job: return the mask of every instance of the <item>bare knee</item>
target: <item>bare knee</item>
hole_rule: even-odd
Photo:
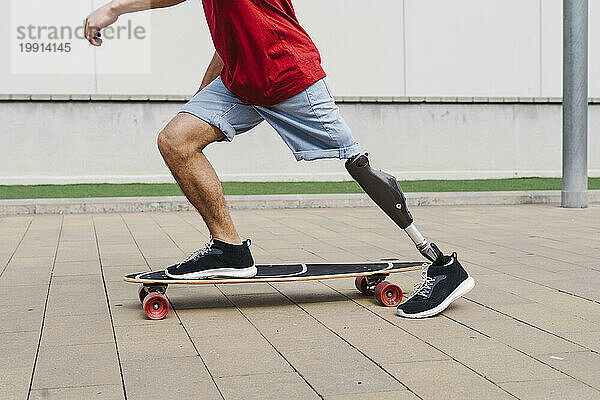
[[[160,152],[164,159],[174,158],[183,156],[186,153],[190,153],[194,147],[193,144],[186,133],[169,125],[168,125],[158,134],[157,144]]]
[[[179,114],[171,120],[163,130],[159,133],[157,141],[158,147],[161,154],[165,159],[174,158],[184,158],[202,151],[207,145],[220,139],[224,136],[218,129],[203,121],[193,116],[185,114]]]

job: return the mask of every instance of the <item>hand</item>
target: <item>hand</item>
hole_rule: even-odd
[[[85,21],[85,37],[93,46],[100,46],[103,42],[101,38],[100,30],[116,22],[119,16],[119,14],[111,7],[111,3],[110,3],[94,11],[89,15],[87,17]]]

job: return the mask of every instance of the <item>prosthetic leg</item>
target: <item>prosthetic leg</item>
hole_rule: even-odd
[[[412,216],[407,207],[405,197],[395,177],[383,171],[374,169],[369,164],[368,154],[364,153],[353,157],[347,160],[345,164],[346,168],[351,175],[374,202],[402,229],[406,232],[421,254],[435,265],[444,265],[450,260],[450,256],[444,256],[440,250],[434,243],[428,242],[414,225]]]

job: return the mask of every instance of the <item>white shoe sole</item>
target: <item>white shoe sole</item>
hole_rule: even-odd
[[[220,268],[212,269],[191,273],[180,275],[175,275],[169,274],[165,269],[165,274],[169,277],[173,279],[181,280],[194,279],[203,279],[215,277],[224,278],[249,278],[254,277],[257,273],[257,269],[255,265],[245,268]]]
[[[424,318],[434,316],[440,313],[446,309],[453,301],[462,296],[466,294],[474,288],[475,282],[473,278],[469,277],[458,286],[445,300],[436,307],[429,310],[423,311],[419,313],[412,314],[408,314],[404,313],[401,309],[398,309],[398,315],[402,317],[409,318]]]

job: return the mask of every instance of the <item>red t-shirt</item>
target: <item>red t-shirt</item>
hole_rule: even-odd
[[[320,55],[315,45],[299,23],[290,0],[202,0],[206,17],[216,51],[225,62],[221,77],[226,87],[241,100],[247,103],[264,106],[274,105],[297,94],[326,75],[322,68]]]

